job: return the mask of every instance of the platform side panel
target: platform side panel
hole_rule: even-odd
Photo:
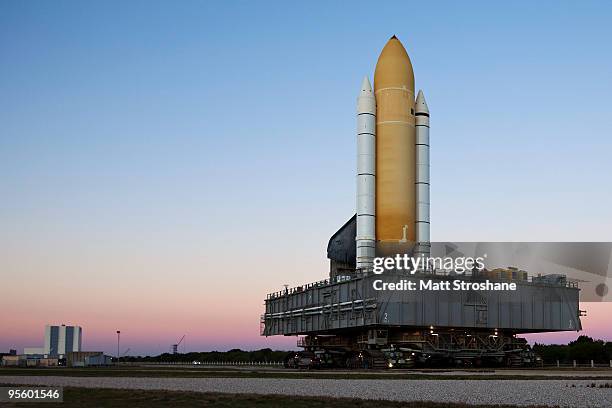
[[[414,327],[450,327],[484,329],[510,329],[518,332],[541,331],[577,330],[581,327],[578,315],[578,290],[574,288],[547,286],[519,283],[517,292],[431,291],[376,291],[371,288],[371,279],[354,279],[331,285],[316,286],[266,300],[265,335],[290,335],[323,332],[354,327],[363,327],[375,324]]]

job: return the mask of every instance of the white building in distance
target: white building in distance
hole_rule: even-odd
[[[82,328],[79,326],[67,326],[63,324],[59,326],[49,325],[45,325],[44,346],[41,348],[24,348],[24,354],[41,354],[47,356],[60,356],[70,352],[80,352],[82,343]]]

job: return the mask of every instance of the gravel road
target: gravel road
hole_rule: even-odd
[[[295,379],[233,378],[148,378],[104,377],[89,378],[84,377],[30,376],[0,376],[0,383],[15,384],[28,384],[106,388],[194,391],[199,392],[248,393],[362,398],[407,401],[461,402],[473,404],[512,404],[524,406],[533,405],[558,405],[564,407],[612,407],[612,388],[585,388],[589,383],[601,384],[607,381],[563,380],[371,380]]]

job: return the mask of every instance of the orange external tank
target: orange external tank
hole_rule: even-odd
[[[379,57],[374,74],[374,87],[376,102],[376,239],[383,242],[416,241],[415,225],[416,215],[416,202],[415,179],[416,175],[415,124],[415,92],[413,68],[408,54],[399,40],[394,36],[387,42]]]

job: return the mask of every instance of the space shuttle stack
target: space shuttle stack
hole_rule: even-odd
[[[422,92],[415,98],[414,75],[410,59],[400,41],[394,35],[385,46],[379,57],[375,71],[373,93],[367,76],[363,82],[357,104],[357,210],[356,259],[357,269],[370,270],[376,255],[375,243],[415,243],[415,255],[429,256],[429,112]]]

